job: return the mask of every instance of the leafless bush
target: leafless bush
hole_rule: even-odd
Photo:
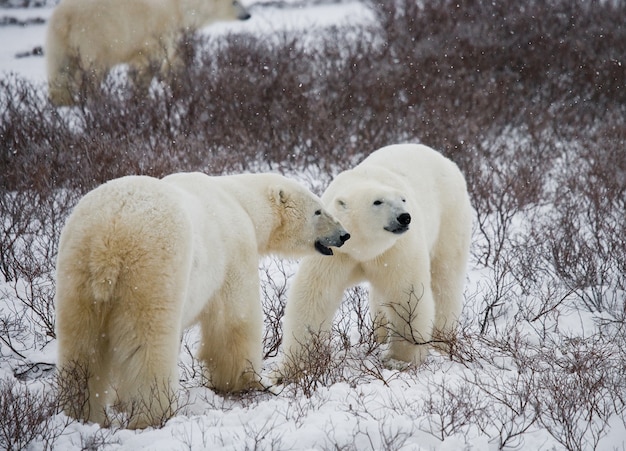
[[[497,445],[499,450],[517,446],[523,444],[523,434],[530,430],[536,424],[538,417],[534,403],[535,399],[532,395],[536,387],[537,373],[531,368],[523,367],[513,371],[510,378],[502,378],[499,371],[488,371],[467,378],[465,382],[470,385],[476,392],[477,397],[476,402],[482,402],[484,407],[480,420],[477,424],[479,428],[492,437],[491,441]]]
[[[170,387],[155,381],[151,385],[145,395],[128,400],[121,400],[116,391],[115,387],[111,387],[111,397],[103,393],[91,393],[89,389],[89,380],[97,376],[92,374],[90,369],[79,363],[70,363],[59,371],[56,378],[56,398],[61,409],[71,418],[82,421],[101,416],[103,427],[120,428],[143,428],[149,426],[158,428],[163,427],[170,418],[185,407],[185,403],[177,391],[173,391]],[[103,405],[103,412],[90,412],[90,396],[102,396],[110,399],[111,405]]]
[[[0,189],[0,215],[3,219],[2,224],[3,232],[0,238],[0,247],[2,251],[2,261],[0,265],[0,271],[6,283],[0,290],[1,296],[18,301],[12,307],[7,305],[0,313],[3,322],[11,322],[11,317],[28,318],[28,328],[39,343],[46,343],[55,336],[54,323],[54,266],[56,258],[58,240],[63,223],[76,197],[72,192],[41,189],[41,191],[30,190],[7,192]]]
[[[555,439],[569,450],[597,449],[599,440],[607,433],[611,416],[616,413],[621,416],[626,408],[623,396],[623,377],[619,364],[615,365],[623,356],[609,349],[604,340],[594,337],[586,340],[578,338],[565,341],[558,350],[554,348],[548,353],[546,361],[553,361],[552,370],[541,372],[538,376],[538,383],[534,392],[534,401],[538,414],[538,420]]]
[[[472,195],[472,203],[476,212],[476,224],[479,234],[473,247],[475,255],[479,262],[487,267],[497,265],[501,254],[509,243],[515,230],[515,220],[529,209],[535,207],[543,197],[545,175],[550,168],[549,148],[538,138],[527,135],[520,131],[514,131],[511,136],[502,136],[500,142],[490,142],[478,151],[481,157],[467,163],[467,179]],[[520,149],[520,141],[527,141],[524,150]],[[519,133],[523,136],[514,136]],[[523,158],[518,157],[523,154]]]
[[[284,314],[287,294],[288,282],[292,274],[289,273],[288,269],[283,261],[275,259],[263,267],[264,274],[263,281],[261,286],[265,328],[263,341],[264,355],[264,359],[277,356],[282,340],[282,331],[281,320]]]
[[[90,393],[87,388],[89,379],[94,376],[86,366],[75,363],[58,370],[56,376],[56,394],[59,406],[62,411],[66,412],[69,416],[78,420],[85,420],[90,417],[89,402]]]
[[[311,334],[308,340],[301,344],[301,348],[298,354],[292,354],[287,357],[282,368],[277,376],[280,381],[288,385],[295,395],[302,394],[309,399],[319,387],[326,386],[345,380],[344,376],[346,351],[339,340],[331,332],[319,331]]]
[[[441,440],[453,435],[465,433],[470,425],[481,425],[485,420],[486,401],[481,397],[477,388],[462,381],[456,383],[445,380],[433,384],[429,389],[429,394],[425,401],[424,409],[427,414],[427,421],[423,428],[428,432]]]
[[[188,331],[183,334],[183,337],[181,347],[183,358],[179,360],[179,365],[180,380],[183,387],[187,389],[194,387],[207,387],[211,384],[207,376],[209,374],[203,361],[196,358],[196,354],[194,349],[195,345],[189,341],[192,332]]]
[[[264,423],[259,426],[252,424],[244,425],[244,431],[245,437],[244,442],[245,444],[243,449],[258,451],[268,449],[281,449],[284,447],[282,435],[276,433],[276,425],[277,419],[268,418]]]
[[[81,451],[97,451],[108,445],[117,444],[119,443],[119,439],[115,439],[113,436],[114,431],[111,429],[107,429],[101,428],[89,434],[81,434],[80,440],[81,442],[80,447]]]
[[[378,326],[381,320],[376,315],[372,315],[368,305],[368,293],[364,286],[356,286],[347,291],[335,328],[344,339],[351,347],[351,359],[355,362],[351,364],[365,373],[376,372],[371,374],[384,381],[381,373],[382,367],[382,354],[385,343],[380,340]],[[358,334],[358,338],[354,338],[354,330]],[[374,363],[371,366],[365,362]]]
[[[2,378],[0,382],[0,448],[8,450],[19,450],[26,449],[33,441],[38,440],[44,443],[44,449],[52,449],[54,443],[63,432],[68,423],[55,423],[52,418],[56,413],[58,406],[53,393],[45,390],[41,393],[11,378]]]
[[[116,401],[104,411],[104,427],[123,428],[130,428],[134,429],[147,427],[162,428],[170,418],[182,410],[185,406],[179,393],[173,390],[164,383],[155,381],[150,384],[150,390],[145,395],[127,401],[123,401],[116,395]]]
[[[598,312],[613,311],[617,305],[623,305],[625,283],[623,257],[626,252],[625,236],[626,222],[623,212],[626,207],[626,157],[620,152],[600,149],[594,146],[576,155],[568,164],[577,168],[577,172],[567,171],[562,182],[565,189],[557,193],[555,203],[556,211],[551,223],[545,226],[549,244],[547,253],[551,256],[555,274],[576,296],[588,310]]]
[[[326,425],[324,433],[326,434],[325,447],[321,449],[332,450],[355,451],[361,449],[366,449],[386,451],[394,451],[404,449],[407,441],[411,438],[414,432],[412,428],[407,430],[395,424],[392,418],[386,417],[379,420],[371,420],[362,418],[357,416],[355,419],[356,423],[350,432],[349,436],[345,438],[345,430],[330,422]],[[344,436],[340,440],[337,435]]]

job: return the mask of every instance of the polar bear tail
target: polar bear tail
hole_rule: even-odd
[[[91,275],[91,286],[94,302],[107,302],[112,299],[119,279],[123,262],[121,258],[105,246],[96,246],[91,251],[89,267]]]
[[[100,272],[97,279],[92,282],[92,291],[95,301],[100,302],[108,302],[113,297],[113,293],[117,284],[117,280],[119,272],[112,268],[105,268],[105,270]]]

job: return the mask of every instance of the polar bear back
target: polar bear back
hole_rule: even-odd
[[[458,195],[466,196],[466,185],[464,177],[456,165],[450,160],[444,157],[440,153],[429,147],[418,144],[398,144],[385,147],[372,153],[355,169],[366,170],[371,167],[384,168],[395,174],[395,180],[397,184],[400,178],[403,183],[409,183],[413,191],[421,200],[431,203],[436,199],[440,208],[445,211],[449,205],[458,205]],[[394,178],[385,178],[384,183],[393,183]]]
[[[66,37],[62,39],[48,39],[49,52],[63,53],[70,49],[80,49],[79,56],[83,67],[87,69],[96,64],[100,67],[110,67],[121,62],[132,60],[137,52],[149,55],[161,51],[166,43],[154,38],[165,35],[169,37],[181,26],[181,15],[178,7],[173,0],[132,1],[114,0],[103,2],[99,0],[63,0],[56,8],[53,14],[55,20],[51,20],[50,36],[57,35]],[[67,62],[48,58],[50,64]],[[150,9],[150,14],[146,14],[146,9]],[[63,48],[55,49],[56,44]],[[110,38],[109,42],[102,41]]]

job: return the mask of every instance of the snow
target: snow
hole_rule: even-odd
[[[37,47],[44,48],[46,24],[42,23],[27,26],[13,25],[0,26],[0,74],[4,76],[9,73],[16,73],[29,78],[33,81],[42,82],[46,80],[45,62],[42,56],[23,57],[17,58],[17,54],[31,51]],[[0,9],[0,17],[14,17],[21,21],[38,18],[47,20],[52,12],[52,8],[38,8],[36,9]]]
[[[463,381],[478,379],[484,382],[484,389],[514,382],[517,371],[507,358],[491,355],[486,367],[502,367],[502,371],[486,371],[475,376],[471,363],[459,364],[433,353],[422,367],[404,372],[386,369],[377,377],[357,377],[319,387],[308,397],[290,387],[274,387],[271,392],[234,396],[219,395],[202,386],[201,381],[190,369],[193,359],[183,351],[181,358],[183,381],[183,408],[163,428],[134,431],[70,422],[55,443],[55,449],[85,449],[89,443],[103,450],[189,450],[214,449],[310,450],[325,449],[480,450],[498,449],[498,442],[484,431],[490,431],[495,438],[494,428],[471,424],[441,438],[441,432],[436,430],[437,422],[442,420],[448,398],[446,390],[463,390]],[[203,32],[217,36],[232,31],[269,34],[281,31],[318,27],[323,34],[324,27],[369,22],[372,17],[362,3],[349,1],[305,6],[303,2],[292,1],[293,8],[280,8],[258,2],[251,6],[253,16],[249,21],[237,23],[221,23],[210,26]],[[46,78],[44,58],[40,56],[16,58],[17,54],[44,46],[46,24],[32,24],[27,26],[12,25],[0,26],[0,78],[12,73],[43,84]],[[593,315],[572,308],[560,316],[557,325],[565,336],[585,336],[598,327]],[[477,303],[490,292],[491,270],[474,268],[468,277],[466,313],[473,316],[478,310]],[[544,429],[535,425],[516,442],[523,449],[563,449]],[[611,427],[600,448],[625,448],[626,434],[622,419],[611,418]],[[0,10],[0,16],[15,17],[22,21],[35,18],[49,19],[52,8]],[[53,341],[44,348],[34,347],[26,355],[30,362],[54,363],[57,344]],[[12,377],[14,361],[0,361],[0,378]],[[193,329],[185,335],[185,341],[193,351],[198,342],[198,331]],[[45,377],[40,379],[35,375],[29,383],[33,390],[41,389],[46,383]],[[62,413],[53,418],[60,430],[69,421]],[[537,347],[541,344],[529,327],[527,341]],[[264,261],[273,277],[280,277],[281,271],[272,270],[273,260]],[[509,311],[497,321],[511,322],[516,311]],[[485,400],[479,386],[472,386],[477,392],[469,399]],[[358,341],[359,331],[352,329],[350,335],[352,342]],[[45,449],[45,441],[39,440],[32,449]],[[288,276],[295,272],[295,263],[287,266]],[[266,363],[269,369],[276,361],[270,358]],[[439,405],[442,417],[437,416]]]

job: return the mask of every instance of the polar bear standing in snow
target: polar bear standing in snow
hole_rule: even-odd
[[[94,83],[97,87],[113,66],[126,63],[137,69],[139,86],[148,87],[150,80],[149,65],[156,62],[161,63],[163,72],[178,62],[176,52],[182,32],[196,30],[213,22],[224,20],[246,19],[251,16],[237,1],[229,0],[62,0],[51,16],[47,33],[46,52],[49,92],[50,100],[57,105],[73,105],[84,83]],[[89,81],[81,78],[88,73]]]
[[[462,309],[463,290],[470,245],[472,210],[464,178],[455,164],[427,146],[406,144],[389,146],[374,152],[355,168],[341,173],[334,179],[322,196],[323,202],[350,232],[352,238],[330,258],[306,257],[301,263],[291,288],[286,307],[283,338],[284,370],[290,375],[289,367],[303,361],[307,341],[312,333],[329,330],[346,288],[367,280],[370,285],[370,311],[375,322],[378,341],[389,341],[388,360],[420,364],[428,353],[428,344],[453,333]]]
[[[222,391],[237,391],[258,387],[261,367],[263,314],[260,300],[258,255],[273,253],[290,256],[318,253],[332,255],[331,246],[341,246],[349,237],[340,223],[325,210],[320,199],[295,182],[275,174],[252,174],[212,177],[199,173],[181,173],[160,179],[144,176],[130,176],[111,181],[90,192],[78,203],[63,229],[59,244],[56,280],[56,319],[61,397],[66,412],[76,418],[104,423],[106,406],[115,400],[123,410],[132,411],[131,427],[139,428],[159,423],[173,414],[172,400],[179,381],[177,365],[181,335],[186,327],[196,323],[201,324],[202,340],[199,357],[205,364],[213,387]]]

